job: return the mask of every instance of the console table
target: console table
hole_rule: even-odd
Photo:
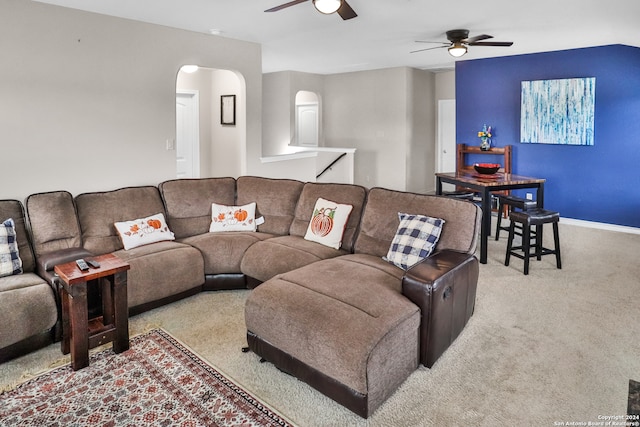
[[[129,349],[127,286],[127,271],[131,266],[114,255],[108,254],[90,258],[100,263],[99,267],[83,271],[79,269],[75,262],[71,262],[55,266],[54,271],[60,277],[61,291],[62,319],[63,336],[61,346],[63,354],[71,353],[72,365],[73,370],[78,370],[89,365],[88,349],[113,341],[113,350],[116,354]],[[100,286],[102,297],[102,315],[90,319],[88,315],[87,298],[87,286]]]
[[[512,145],[507,145],[503,147],[492,147],[487,150],[482,150],[479,146],[475,146],[464,144],[456,144],[456,173],[475,173],[474,164],[476,162],[467,162],[467,155],[489,155],[492,157],[502,157],[501,166],[498,172],[501,173],[509,174],[513,173],[512,166]],[[506,206],[501,213],[506,218],[508,210]],[[507,195],[511,192],[507,190],[498,193]]]
[[[488,150],[483,150],[478,146],[472,146],[465,144],[456,144],[456,172],[460,173],[467,172],[473,172],[474,170],[473,163],[469,164],[466,160],[466,155],[487,155],[502,156],[502,163],[499,172],[506,173],[512,173],[512,146],[508,145],[504,147],[492,147]]]

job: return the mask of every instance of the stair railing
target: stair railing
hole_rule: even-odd
[[[343,153],[334,160],[316,176],[316,179],[320,178],[321,176],[329,170],[340,160],[347,155],[347,153]]]

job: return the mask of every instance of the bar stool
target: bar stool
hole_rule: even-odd
[[[529,259],[535,256],[539,261],[543,255],[555,254],[557,268],[561,270],[561,257],[558,227],[559,217],[560,217],[558,212],[546,210],[541,208],[535,208],[524,211],[514,211],[510,213],[510,221],[508,242],[505,261],[505,266],[509,266],[510,256],[512,255],[524,260],[524,274],[528,276],[529,270]],[[542,234],[543,224],[553,223],[554,241],[554,250],[543,247]],[[521,224],[522,230],[522,245],[517,247],[513,247],[513,242],[516,224]],[[536,226],[535,247],[535,254],[530,254],[531,246],[531,227]],[[519,253],[520,249],[523,253]]]
[[[495,196],[498,198],[498,213],[495,237],[495,241],[499,240],[499,236],[500,230],[509,231],[509,227],[501,225],[502,216],[505,206],[507,206],[510,214],[515,208],[524,211],[537,207],[537,201],[524,199],[516,196],[499,194]],[[520,227],[515,234],[522,235]]]

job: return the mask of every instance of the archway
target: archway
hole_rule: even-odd
[[[246,169],[246,99],[243,80],[234,71],[199,67],[194,72],[185,72],[184,67],[177,73],[176,86],[176,94],[185,93],[196,93],[198,98],[198,120],[189,122],[189,126],[195,126],[199,128],[192,132],[198,135],[199,140],[196,145],[196,150],[199,155],[199,172],[197,177],[212,177],[229,176],[236,177],[242,175]],[[223,100],[233,99],[233,114],[235,119],[232,123],[228,121],[228,110],[223,120],[222,108]],[[179,155],[189,150],[182,149],[180,137],[184,133],[178,130],[176,145],[177,163]],[[179,111],[177,106],[176,115],[176,128],[179,124]],[[228,95],[235,95],[231,99]]]

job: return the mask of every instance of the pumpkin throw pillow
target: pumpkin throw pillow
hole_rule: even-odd
[[[403,213],[398,213],[400,223],[391,244],[387,254],[383,259],[405,270],[427,258],[433,251],[440,236],[444,220],[421,215],[414,215]]]
[[[250,231],[255,232],[257,228],[255,219],[256,203],[254,202],[241,206],[231,206],[212,204],[212,220],[209,232],[242,231]]]
[[[9,218],[0,224],[0,277],[23,273],[22,262],[19,256],[18,244],[16,237],[15,224],[13,219]]]
[[[341,248],[343,234],[350,214],[353,208],[353,205],[339,204],[319,197],[315,205],[310,223],[309,224],[304,239],[315,242],[337,249]]]
[[[174,234],[170,231],[162,213],[159,213],[154,215],[144,218],[121,222],[117,222],[114,224],[122,241],[125,250],[127,250],[140,246],[157,242],[164,241],[175,240]]]

